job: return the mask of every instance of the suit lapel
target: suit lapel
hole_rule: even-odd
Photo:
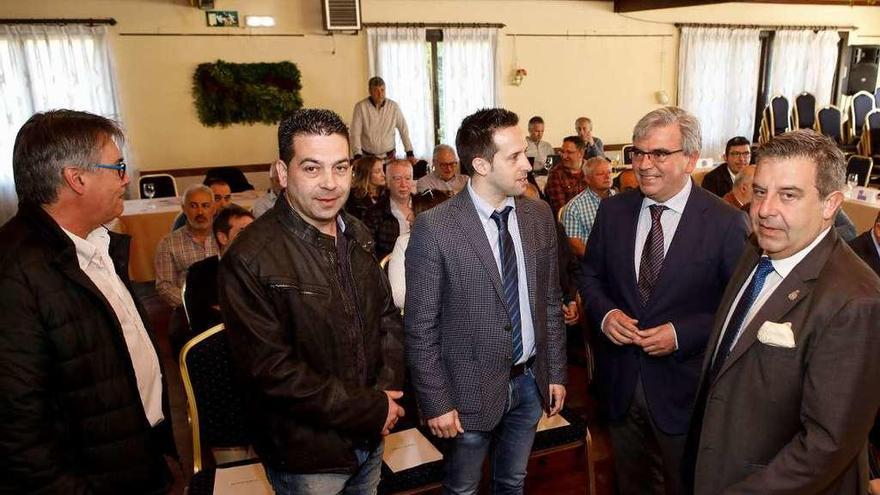
[[[794,269],[778,286],[760,309],[746,326],[719,373],[718,377],[724,374],[757,340],[758,330],[765,321],[779,322],[801,302],[807,298],[812,290],[813,285],[838,239],[836,232],[832,229],[826,236]]]
[[[465,238],[470,244],[487,273],[501,301],[505,300],[501,276],[484,228],[468,191],[464,190],[449,201],[453,203],[452,211],[456,221],[461,227]]]
[[[620,231],[621,235],[613,245],[618,246],[622,246],[622,257],[621,262],[626,268],[626,280],[629,282],[625,284],[628,307],[636,311],[641,307],[641,303],[638,293],[638,282],[634,262],[636,237],[639,218],[644,195],[637,193],[633,193],[630,199],[630,203],[625,211],[626,216],[619,219],[620,225],[624,226]],[[618,221],[616,218],[611,220],[613,222]]]
[[[652,292],[661,295],[674,284],[679,268],[686,265],[696,252],[696,245],[702,237],[700,230],[705,223],[702,218],[705,214],[706,204],[702,199],[696,185],[692,183],[692,189],[664,260],[658,280]]]
[[[534,225],[534,215],[532,211],[532,205],[527,201],[518,198],[515,200],[517,220],[521,241],[526,270],[529,302],[533,319],[536,314],[535,307],[536,309],[535,290],[537,277],[536,274],[536,266],[537,262],[536,255],[537,251],[536,244],[536,229]]]

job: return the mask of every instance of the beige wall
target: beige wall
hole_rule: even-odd
[[[332,108],[348,120],[353,103],[364,96],[367,74],[365,35],[327,35],[323,32],[319,0],[216,0],[217,9],[238,10],[243,22],[244,15],[274,15],[278,26],[262,30],[206,28],[204,12],[189,6],[189,0],[0,0],[0,17],[115,17],[119,23],[110,30],[123,119],[129,135],[129,155],[133,164],[143,170],[233,164],[267,163],[276,158],[275,126],[264,125],[206,128],[197,121],[192,101],[191,78],[196,64],[220,59],[235,62],[295,61],[303,74],[302,95],[307,106]],[[596,133],[608,143],[628,142],[634,120],[657,105],[654,92],[664,88],[675,102],[678,37],[673,22],[852,25],[859,28],[852,36],[864,43],[880,43],[880,7],[860,7],[729,4],[661,10],[622,15],[612,13],[612,2],[548,0],[362,0],[364,22],[503,22],[501,53],[504,104],[525,118],[540,113],[548,123],[545,138],[556,145],[573,130],[573,120],[581,114],[593,117]],[[229,33],[303,34],[302,37],[250,37],[144,36],[131,33]],[[522,86],[510,85],[510,75],[517,65],[530,71]],[[558,36],[507,36],[530,34]]]

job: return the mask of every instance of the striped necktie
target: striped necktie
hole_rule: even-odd
[[[503,285],[505,301],[507,305],[511,324],[512,338],[512,362],[516,363],[521,359],[523,352],[520,306],[519,300],[517,259],[513,241],[508,229],[508,219],[513,207],[508,205],[500,212],[494,211],[491,216],[498,228],[499,234],[499,243]]]

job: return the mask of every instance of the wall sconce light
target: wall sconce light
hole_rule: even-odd
[[[275,27],[275,21],[274,17],[270,16],[245,16],[245,23],[247,27]]]
[[[525,78],[528,74],[526,69],[520,67],[515,70],[511,81],[512,85],[516,86],[520,86]]]

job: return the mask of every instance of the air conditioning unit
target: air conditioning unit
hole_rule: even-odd
[[[325,29],[329,31],[356,31],[361,29],[361,17],[360,0],[321,0]]]

